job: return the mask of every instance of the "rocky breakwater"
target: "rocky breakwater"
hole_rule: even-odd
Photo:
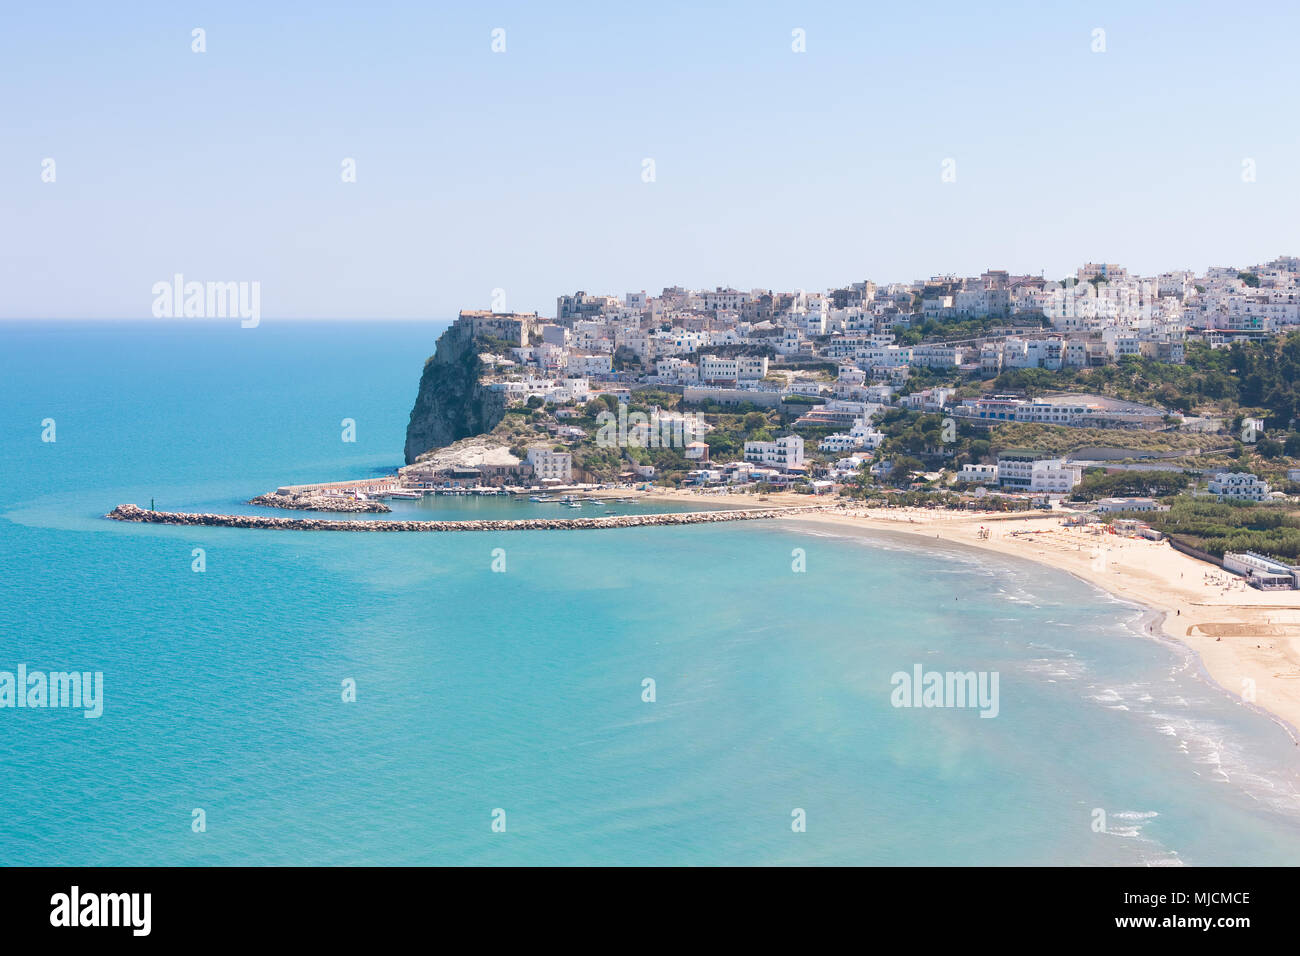
[[[121,504],[105,516],[112,520],[173,525],[310,531],[393,532],[440,532],[550,530],[593,530],[666,525],[684,525],[781,518],[828,510],[827,506],[684,512],[668,514],[624,515],[607,517],[444,521],[419,521],[372,519],[342,520],[148,511],[133,504]]]
[[[288,495],[268,493],[252,498],[247,504],[257,506],[286,509],[344,513],[389,513],[392,509],[380,501],[370,500],[358,500],[354,498],[313,494]]]

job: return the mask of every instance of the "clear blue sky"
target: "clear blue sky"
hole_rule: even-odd
[[[1300,137],[1296,133],[1296,47],[1300,17],[1292,1],[1253,4],[1088,2],[964,3],[244,3],[7,3],[0,17],[0,317],[148,317],[153,283],[181,271],[189,280],[260,280],[265,317],[450,317],[460,308],[489,308],[493,288],[506,290],[506,308],[553,312],[555,295],[578,289],[615,293],[674,284],[818,289],[868,277],[884,282],[995,267],[1061,276],[1085,260],[1116,261],[1143,272],[1251,262],[1300,251]],[[357,183],[340,182],[343,158],[356,158]],[[207,53],[191,53],[192,28],[206,29]],[[506,53],[491,52],[491,30],[506,29]],[[57,182],[41,183],[41,161],[55,159]],[[807,53],[791,52],[793,29],[806,30]],[[1257,182],[1242,183],[1242,159],[1256,161]],[[941,182],[943,159],[956,160],[956,183]],[[641,182],[644,157],[656,160],[656,182]],[[1105,29],[1106,53],[1090,52],[1096,27]]]

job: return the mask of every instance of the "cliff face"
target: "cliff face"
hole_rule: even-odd
[[[438,338],[434,355],[426,362],[408,424],[404,453],[406,464],[412,463],[423,453],[467,437],[490,431],[500,422],[504,414],[504,396],[480,385],[479,380],[483,370],[470,326],[458,321]]]

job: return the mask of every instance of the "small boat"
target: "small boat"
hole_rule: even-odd
[[[566,503],[567,507],[574,508],[581,508],[582,506],[581,502],[575,501],[571,501]]]
[[[538,503],[546,503],[554,501],[552,497],[538,495],[529,496],[528,501]]]
[[[414,491],[396,490],[387,493],[387,497],[406,500],[417,500],[421,498],[422,494]]]

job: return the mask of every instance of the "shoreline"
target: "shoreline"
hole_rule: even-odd
[[[1144,613],[1133,625],[1136,634],[1168,641],[1190,653],[1200,675],[1238,703],[1272,719],[1300,747],[1300,591],[1256,591],[1235,575],[1178,551],[1168,543],[1099,532],[1094,526],[1066,527],[1060,512],[1000,513],[955,512],[918,508],[870,509],[851,505],[793,516],[790,523],[812,528],[819,525],[865,536],[896,534],[944,548],[957,547],[1030,562],[1063,571]],[[718,497],[669,490],[656,497],[677,501]],[[768,497],[775,504],[809,496],[774,493]],[[980,528],[989,530],[986,538],[979,537]]]
[[[1038,566],[1064,572],[1072,578],[1101,592],[1137,612],[1137,617],[1127,623],[1127,627],[1137,636],[1167,645],[1192,665],[1196,676],[1237,703],[1259,714],[1279,726],[1296,745],[1300,745],[1300,709],[1293,718],[1280,711],[1288,705],[1282,700],[1274,701],[1274,710],[1258,700],[1252,702],[1231,691],[1224,681],[1238,675],[1239,671],[1221,667],[1217,673],[1208,666],[1205,657],[1197,647],[1175,629],[1182,616],[1175,615],[1172,626],[1169,612],[1096,580],[1050,562],[1036,560],[1032,556],[1002,549],[970,547],[973,552],[993,551],[1000,558],[1023,559]],[[896,536],[909,542],[921,543],[936,540],[917,528],[885,528],[865,526],[844,527],[844,531],[866,538]],[[789,519],[792,525],[819,525],[816,515]],[[971,543],[942,539],[945,544],[966,548]],[[941,548],[934,549],[941,553],[950,553]]]
[[[441,521],[349,520],[154,512],[123,504],[104,516],[114,521],[173,525],[311,531],[400,532],[451,532],[549,530],[591,530],[755,520],[781,520],[810,529],[819,525],[863,536],[898,535],[943,549],[954,547],[1022,560],[1059,570],[1144,613],[1132,626],[1138,635],[1168,641],[1190,653],[1200,675],[1240,704],[1271,718],[1300,747],[1300,592],[1264,592],[1250,588],[1237,576],[1178,551],[1168,543],[1099,532],[1098,526],[1065,527],[1061,512],[963,512],[918,508],[871,509],[842,501],[781,492],[760,496],[657,488],[618,491],[616,495],[627,499],[713,506],[707,510],[654,514],[592,517]]]

